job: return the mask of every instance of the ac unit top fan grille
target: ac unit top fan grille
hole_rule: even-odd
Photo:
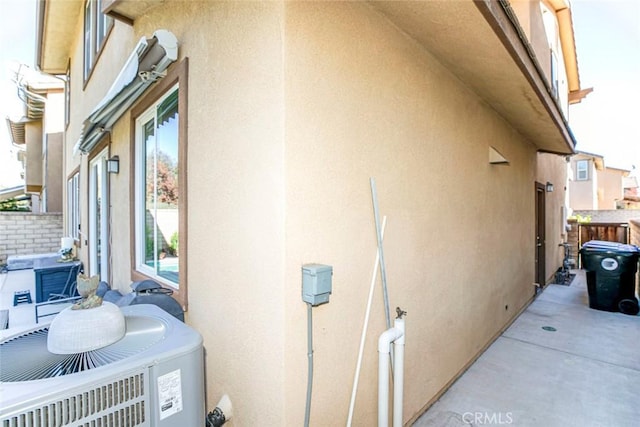
[[[48,328],[37,329],[12,339],[0,343],[0,382],[16,382],[36,380],[63,376],[100,367],[126,358],[146,350],[164,338],[167,326],[160,319],[140,316],[125,316],[127,334],[120,340],[104,348],[82,353],[61,355],[50,353],[47,348]]]

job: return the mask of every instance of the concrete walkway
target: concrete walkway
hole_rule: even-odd
[[[413,427],[440,427],[502,425],[547,427],[633,427],[640,426],[640,317],[589,309],[584,271],[578,271],[571,286],[549,285],[526,310],[449,389],[434,405],[414,423]]]

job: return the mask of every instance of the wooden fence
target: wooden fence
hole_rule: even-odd
[[[591,240],[598,240],[616,242],[627,244],[630,242],[630,232],[628,223],[581,223],[579,226],[579,247],[582,247],[583,244]]]

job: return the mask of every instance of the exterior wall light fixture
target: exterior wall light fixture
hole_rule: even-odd
[[[117,155],[112,157],[107,160],[107,171],[108,173],[117,174],[119,173],[119,155],[118,157]]]
[[[549,182],[547,182],[546,185],[546,192],[550,192],[549,193],[554,191],[554,187],[553,183]]]

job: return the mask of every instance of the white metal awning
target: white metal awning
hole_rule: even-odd
[[[98,104],[84,122],[80,137],[74,147],[74,155],[78,152],[89,153],[99,141],[105,132],[110,131],[113,125],[156,80],[164,76],[169,65],[177,59],[178,45],[176,37],[170,32],[166,30],[157,30],[150,39],[141,38],[109,90],[105,96]]]
[[[2,189],[0,189],[0,201],[4,201],[7,200],[21,196],[25,194],[25,187],[24,185],[20,185],[18,186]]]

